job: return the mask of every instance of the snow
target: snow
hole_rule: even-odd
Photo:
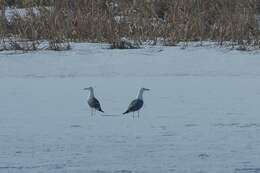
[[[32,11],[34,15],[36,15],[40,14],[40,9],[36,7],[30,8],[21,8],[11,7],[13,8],[7,7],[5,11],[5,15],[8,21],[12,21],[10,20],[15,16],[24,17],[29,13],[27,12],[31,12]],[[48,10],[50,11],[54,8],[47,6],[43,7],[45,9],[43,10]],[[1,9],[0,11],[1,13]]]
[[[186,76],[258,76],[260,73],[259,53],[250,53],[235,51],[230,51],[223,49],[218,50],[211,48],[190,48],[183,51],[178,47],[174,48],[158,46],[159,47],[148,47],[144,49],[128,50],[107,50],[108,45],[88,44],[78,44],[72,46],[74,50],[61,52],[47,51],[28,53],[3,52],[0,56],[0,77],[86,77],[115,77],[119,76],[124,77],[163,77]]]
[[[26,53],[0,52],[0,172],[19,173],[51,172],[56,173],[70,172],[81,173],[126,173],[130,172],[143,173],[173,172],[184,173],[216,173],[223,172],[246,173],[260,172],[260,120],[259,116],[260,86],[260,63],[259,54],[204,47],[191,47],[183,50],[178,47],[147,47],[143,49],[129,50],[109,50],[105,44],[82,44],[72,44],[73,50],[60,52],[45,51]],[[135,98],[140,87],[146,87],[152,90],[144,94],[144,108],[141,112],[141,117],[133,119],[131,114],[125,116],[121,115],[126,109],[131,100]],[[89,86],[95,86],[95,94],[100,101],[105,113],[91,117],[86,101],[88,93],[82,89]]]

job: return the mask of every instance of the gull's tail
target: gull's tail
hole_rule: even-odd
[[[122,114],[126,114],[130,112],[128,109],[127,111],[126,111]]]
[[[104,113],[104,111],[100,108],[97,110]]]

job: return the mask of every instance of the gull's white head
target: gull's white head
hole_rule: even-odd
[[[143,100],[143,95],[144,91],[150,91],[150,89],[144,88],[140,88],[137,98]]]
[[[88,88],[84,88],[84,90],[92,90],[93,92],[93,87],[86,87]]]
[[[84,90],[89,90],[90,91],[89,98],[93,98],[94,96],[94,91],[93,87],[87,87],[89,88],[84,88]]]
[[[141,88],[142,91],[150,91],[150,89],[146,88]]]

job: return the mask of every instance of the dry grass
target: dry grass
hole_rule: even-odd
[[[50,44],[50,49],[57,50],[63,50],[69,48],[69,41],[107,42],[113,45],[118,45],[123,37],[127,38],[139,43],[143,41],[153,40],[155,44],[158,39],[163,39],[166,45],[174,45],[180,42],[199,41],[209,40],[218,42],[221,46],[225,42],[229,42],[233,45],[239,45],[243,48],[250,46],[260,46],[259,39],[259,27],[256,19],[257,15],[257,0],[139,0],[76,0],[56,0],[50,9],[43,6],[36,7],[28,6],[26,16],[15,14],[8,23],[2,16],[1,20],[0,31],[2,37],[15,37],[21,39],[26,39],[36,45],[38,40],[48,40]],[[36,14],[33,9],[38,9]],[[35,49],[34,45],[31,49]]]

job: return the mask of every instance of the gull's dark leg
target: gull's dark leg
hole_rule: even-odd
[[[93,116],[93,108],[91,108],[91,116]]]
[[[140,111],[138,111],[138,119],[140,117],[139,114]]]
[[[134,111],[133,113],[133,120],[134,118]]]

